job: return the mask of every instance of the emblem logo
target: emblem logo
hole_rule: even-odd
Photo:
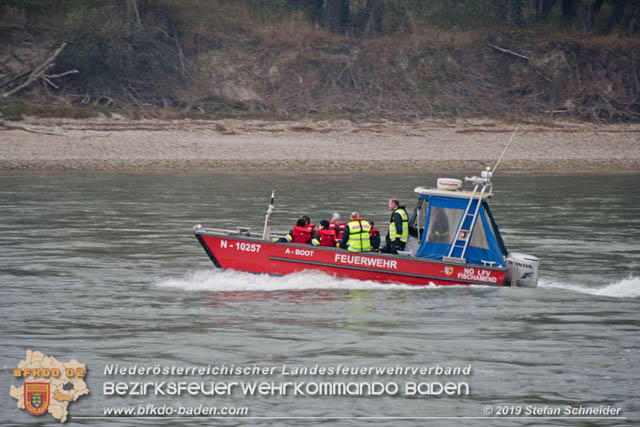
[[[445,274],[449,276],[453,274],[454,270],[454,268],[449,266],[445,267]]]
[[[50,403],[50,383],[24,383],[24,402],[25,408],[30,414],[39,415],[46,413]]]
[[[86,365],[75,360],[64,362],[58,361],[55,357],[49,356],[41,352],[27,349],[25,359],[19,362],[18,366],[13,371],[14,378],[25,381],[19,386],[10,385],[10,396],[17,400],[17,409],[23,409],[34,415],[41,415],[48,413],[62,423],[66,422],[68,417],[68,406],[82,396],[90,393],[84,379],[87,373]]]

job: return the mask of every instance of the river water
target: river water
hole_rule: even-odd
[[[365,425],[630,425],[640,424],[640,244],[640,175],[497,175],[491,207],[509,249],[537,255],[542,262],[539,289],[476,287],[416,288],[337,279],[317,273],[275,277],[216,270],[190,231],[195,223],[222,228],[244,225],[260,231],[272,187],[277,190],[273,229],[286,232],[300,214],[307,213],[316,223],[338,210],[344,216],[357,209],[386,233],[386,200],[394,195],[413,208],[413,187],[435,184],[436,175],[310,174],[208,174],[38,173],[1,172],[0,179],[0,297],[2,308],[0,359],[1,373],[0,423],[26,425],[36,422],[58,424],[48,415],[37,418],[17,409],[15,400],[9,396],[9,384],[21,385],[12,372],[29,348],[66,361],[74,359],[87,364],[90,394],[69,405],[70,423],[89,425]],[[399,384],[401,392],[370,396],[269,395],[195,396],[104,396],[106,382],[157,381],[234,381],[375,382]],[[249,418],[184,419],[102,418],[105,406],[177,405],[249,407]],[[111,364],[148,367],[222,365],[276,367],[274,375],[188,376],[108,376],[104,369]],[[471,367],[470,375],[391,375],[283,376],[282,367]],[[615,407],[623,419],[582,419],[523,416],[526,409],[580,407]],[[451,396],[407,396],[403,387],[409,382],[467,382],[470,393]],[[491,418],[506,407],[521,418]]]

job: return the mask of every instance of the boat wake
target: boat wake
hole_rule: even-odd
[[[188,291],[228,292],[239,291],[276,291],[317,289],[338,290],[360,290],[365,289],[388,290],[408,289],[412,290],[460,288],[460,286],[413,286],[401,284],[385,284],[373,281],[338,278],[319,272],[303,272],[282,276],[272,276],[264,274],[255,274],[230,270],[208,269],[189,272],[180,276],[165,277],[159,277],[154,280],[154,285],[163,288],[176,288]],[[598,287],[557,282],[542,279],[539,284],[539,288],[563,289],[586,294],[622,298],[631,298],[640,297],[640,278],[631,276],[619,281]],[[483,286],[470,286],[474,288],[486,288]]]
[[[631,298],[640,297],[640,278],[632,276],[626,278],[619,281],[602,286],[597,287],[591,286],[566,284],[542,280],[539,285],[540,288],[551,288],[564,289],[592,295],[613,297],[620,298]]]
[[[208,291],[217,292],[240,291],[271,291],[317,289],[336,289],[340,290],[377,289],[383,290],[439,288],[435,286],[414,286],[398,284],[384,284],[377,282],[338,278],[318,272],[303,272],[282,276],[271,276],[263,274],[256,274],[227,270],[199,270],[177,277],[161,277],[156,279],[154,285],[167,288],[177,288],[190,291]]]

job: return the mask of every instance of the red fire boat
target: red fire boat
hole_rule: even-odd
[[[375,252],[351,252],[345,249],[289,243],[274,243],[270,231],[274,193],[265,220],[263,234],[251,232],[248,228],[238,227],[235,231],[195,226],[194,233],[215,266],[219,268],[274,275],[282,275],[309,270],[320,271],[333,276],[389,283],[416,285],[481,285],[537,287],[539,260],[533,256],[508,251],[487,202],[492,196],[491,169],[487,168],[479,177],[464,178],[472,183],[474,189],[462,190],[462,180],[439,178],[436,188],[417,187],[418,200],[409,221],[410,238],[404,250],[395,255]]]

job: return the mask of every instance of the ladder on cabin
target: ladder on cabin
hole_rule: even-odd
[[[474,198],[481,184],[476,184],[471,195],[465,211],[457,228],[454,239],[451,245],[448,256],[444,259],[465,262],[465,256],[471,237],[471,233],[474,228],[480,209],[482,198],[489,184],[485,183],[482,186],[477,202],[474,205]]]

